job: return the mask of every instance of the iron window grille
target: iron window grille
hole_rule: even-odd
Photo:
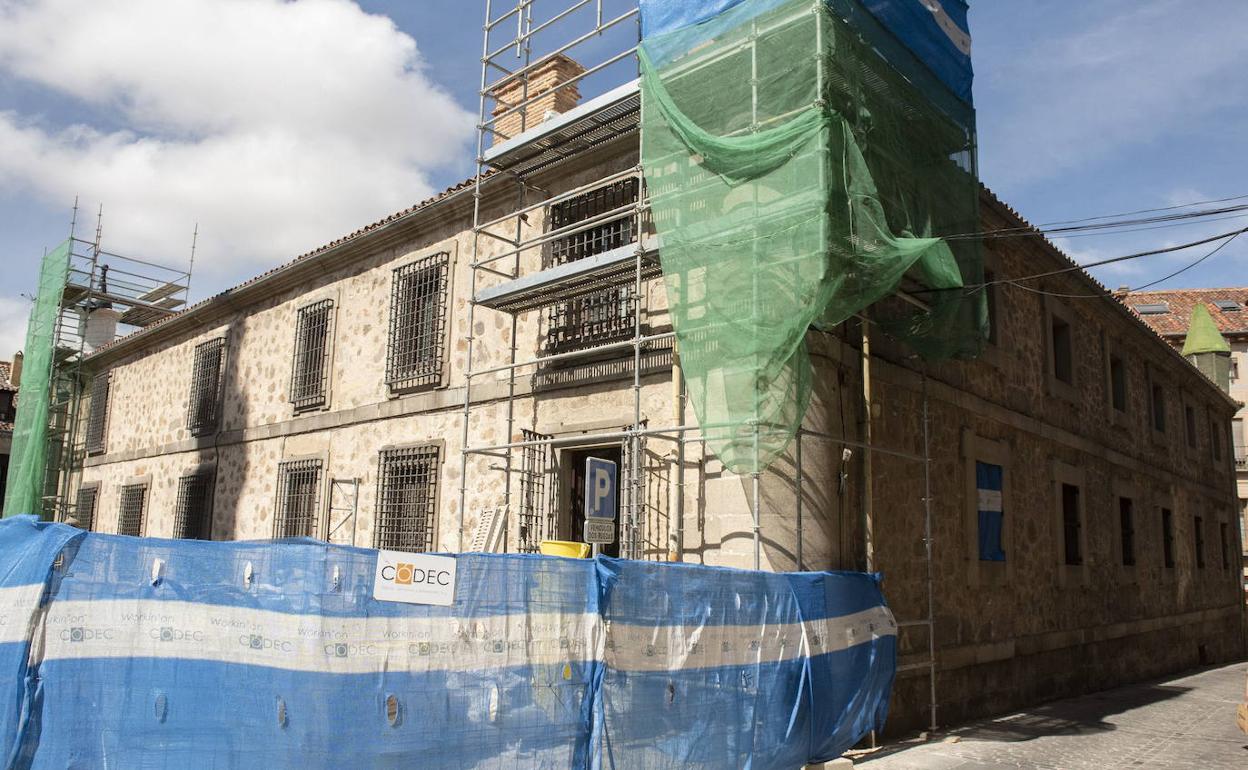
[[[445,350],[446,305],[448,283],[449,253],[438,253],[394,270],[387,354],[386,381],[395,390],[440,384],[443,359]]]
[[[88,532],[93,528],[98,496],[98,486],[83,486],[78,489],[71,523]]]
[[[111,376],[111,372],[103,372],[95,376],[92,381],[90,396],[90,404],[85,435],[86,450],[88,454],[97,454],[105,452],[107,415]]]
[[[324,406],[327,399],[328,354],[332,333],[334,302],[328,299],[298,309],[294,351],[292,358],[292,372],[290,388],[290,401],[296,410]]]
[[[303,537],[315,537],[319,521],[319,490],[323,463],[319,459],[279,462],[278,471],[279,478],[277,503],[274,522],[274,538]]]
[[[603,289],[575,299],[554,304],[546,311],[545,354],[569,352],[629,338],[634,334],[637,306],[628,286]],[[591,227],[551,240],[543,253],[543,267],[548,268],[576,261],[635,243],[638,237],[637,216],[631,209]],[[638,179],[628,178],[549,206],[549,226],[551,231],[575,225],[638,202]]]
[[[132,484],[121,487],[117,529],[119,535],[142,536],[144,525],[147,484]]]
[[[524,446],[522,450],[520,485],[519,525],[517,551],[523,553],[539,553],[542,539],[553,539],[555,534],[555,518],[552,469],[550,462],[550,444],[543,443]],[[528,430],[522,430],[522,440],[527,443],[551,437]],[[572,537],[579,537],[575,532]]]
[[[225,338],[217,338],[202,343],[195,348],[190,396],[188,404],[188,416],[187,427],[192,436],[202,436],[214,433],[219,426],[222,377],[222,368],[224,360]]]
[[[432,551],[435,529],[440,449],[433,445],[415,447],[383,450],[379,456],[379,478],[377,512],[374,541],[374,548],[417,552]]]
[[[183,475],[179,480],[173,534],[173,538],[211,540],[212,507],[211,502],[213,474],[205,473]]]

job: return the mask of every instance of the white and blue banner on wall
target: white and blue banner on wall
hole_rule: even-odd
[[[1003,541],[1003,469],[1000,465],[976,461],[976,470],[979,559],[983,561],[1006,561]]]
[[[878,576],[858,573],[770,573],[608,559],[577,560],[535,556],[468,554],[407,560],[399,553],[379,566],[378,552],[311,541],[239,542],[175,541],[104,535],[20,517],[0,521],[0,628],[0,747],[7,768],[330,768],[353,767],[492,768],[791,768],[836,757],[885,720],[896,663],[896,626],[880,592]],[[450,592],[449,605],[418,603],[421,581]],[[384,571],[387,591],[412,590],[394,602],[374,598]]]

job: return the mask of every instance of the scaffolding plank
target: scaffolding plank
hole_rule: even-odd
[[[177,293],[185,290],[187,286],[174,282],[167,282],[137,297],[138,300],[151,303],[155,303],[161,300],[168,298]],[[181,304],[180,299],[175,302]],[[163,302],[161,306],[165,306]]]
[[[589,148],[603,141],[621,136],[637,128],[640,102],[638,80],[633,80],[586,102],[567,112],[553,117],[514,137],[497,143],[483,152],[483,162],[499,170],[509,170],[519,174],[529,173]]]
[[[474,300],[479,305],[510,313],[524,312],[589,294],[599,290],[624,283],[632,279],[638,244],[634,243],[533,273],[489,287],[479,289]],[[642,242],[642,279],[648,279],[660,275],[657,244],[653,238],[644,238]]]

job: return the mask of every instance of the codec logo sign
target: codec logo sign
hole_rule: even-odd
[[[453,604],[456,574],[456,559],[452,557],[381,550],[378,554],[373,597],[379,600],[448,606]]]

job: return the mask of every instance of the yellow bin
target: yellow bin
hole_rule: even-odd
[[[589,544],[581,542],[550,540],[543,540],[540,545],[540,553],[544,555],[557,556],[573,558],[587,558],[591,552],[591,548]]]

